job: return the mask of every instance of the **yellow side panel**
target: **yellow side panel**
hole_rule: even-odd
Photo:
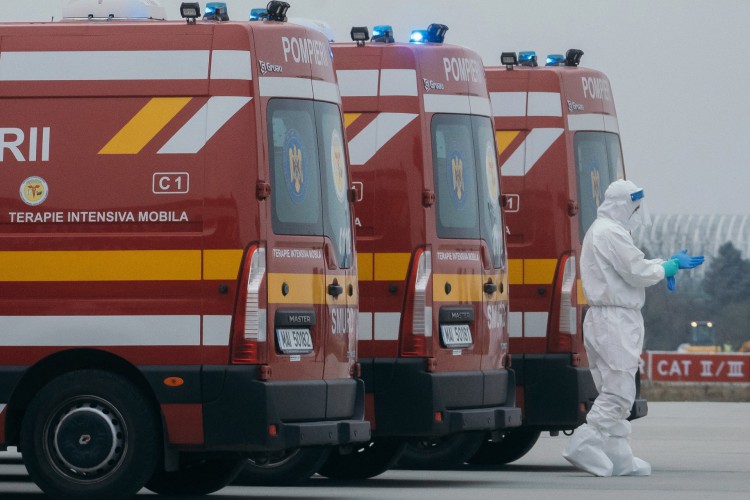
[[[377,281],[402,281],[406,279],[409,264],[411,257],[411,253],[376,253],[374,256],[374,279]]]
[[[268,290],[268,299],[269,303],[280,304],[326,304],[326,287],[325,276],[321,275],[281,273],[269,273],[267,278]],[[287,288],[287,295],[283,294],[283,286],[286,282]]]
[[[557,259],[527,259],[524,261],[523,280],[524,284],[552,284],[557,264]]]
[[[237,278],[243,253],[242,249],[230,249],[228,250],[205,250],[203,257],[203,279],[210,280],[233,280]]]

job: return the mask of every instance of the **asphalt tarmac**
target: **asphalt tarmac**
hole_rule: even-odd
[[[596,478],[569,465],[560,455],[568,438],[562,435],[555,437],[543,434],[537,444],[524,458],[504,467],[486,467],[466,466],[446,471],[417,471],[393,470],[370,480],[353,482],[335,482],[317,476],[297,487],[252,487],[230,486],[210,496],[214,500],[243,498],[260,499],[381,499],[398,500],[426,499],[430,500],[499,499],[610,500],[614,499],[703,500],[709,499],[750,500],[750,403],[650,402],[648,416],[633,423],[632,447],[635,453],[652,464],[653,474],[649,477],[628,477]],[[12,451],[0,453],[0,500],[28,500],[45,497],[30,480],[18,454]],[[152,495],[146,490],[142,490],[138,497]],[[207,497],[182,497],[187,500]]]

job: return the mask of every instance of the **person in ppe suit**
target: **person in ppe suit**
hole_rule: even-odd
[[[644,202],[644,191],[631,181],[617,180],[607,188],[603,201],[597,211],[597,217],[584,237],[580,261],[582,284],[590,307],[584,319],[584,339],[591,372],[599,394],[587,416],[586,423],[576,429],[563,454],[564,458],[577,467],[597,476],[628,475],[650,475],[651,467],[648,462],[633,456],[630,444],[631,425],[627,420],[636,396],[635,380],[644,338],[644,326],[641,309],[645,301],[645,288],[675,275],[679,268],[692,268],[703,262],[703,256],[690,257],[685,250],[667,260],[648,260],[634,244],[631,233],[638,225],[650,223]],[[669,280],[668,284],[673,290],[675,281]]]

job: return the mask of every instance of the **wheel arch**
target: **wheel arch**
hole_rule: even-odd
[[[34,396],[50,381],[66,373],[88,369],[95,369],[115,374],[120,376],[134,384],[148,401],[157,417],[157,422],[160,433],[164,432],[163,418],[160,407],[153,390],[140,370],[124,359],[110,352],[94,349],[72,349],[55,353],[41,360],[27,370],[13,390],[7,408],[5,427],[6,444],[13,446],[18,445],[22,422],[27,409]]]

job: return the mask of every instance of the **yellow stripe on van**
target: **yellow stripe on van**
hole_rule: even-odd
[[[374,274],[374,261],[372,253],[357,252],[357,260],[358,276],[360,281],[372,281]]]
[[[459,274],[433,274],[433,302],[481,302],[483,299],[483,275]],[[450,284],[450,293],[446,293],[446,284]]]
[[[551,285],[553,281],[558,261],[555,259],[508,259],[508,276],[509,284],[514,285],[520,285],[524,284],[531,285]]]
[[[524,284],[537,284],[541,285],[546,284],[552,284],[557,264],[557,259],[526,259],[524,262],[524,269],[523,276]]]
[[[502,154],[505,149],[507,149],[511,142],[519,135],[520,131],[496,131],[496,135],[498,151],[498,154]]]
[[[344,116],[345,128],[349,127],[356,119],[360,117],[362,113],[344,113]]]
[[[281,273],[269,273],[267,277],[268,291],[268,299],[269,303],[280,304],[326,304],[326,280],[324,275]],[[284,284],[287,285],[286,289],[287,293],[284,295]]]
[[[201,250],[126,250],[124,251],[20,251],[0,252],[0,281],[6,282],[85,281],[140,281],[201,280]]]
[[[191,98],[153,98],[100,150],[98,154],[137,154],[160,131],[190,102]]]
[[[587,299],[584,291],[582,285],[582,281],[579,279],[577,279],[577,301],[578,305],[586,305],[587,303]]]
[[[411,257],[411,253],[374,253],[374,281],[402,281],[406,279],[409,264]]]
[[[233,280],[237,279],[243,253],[243,249],[223,249],[221,250],[205,250],[203,257],[203,279],[208,280]]]

